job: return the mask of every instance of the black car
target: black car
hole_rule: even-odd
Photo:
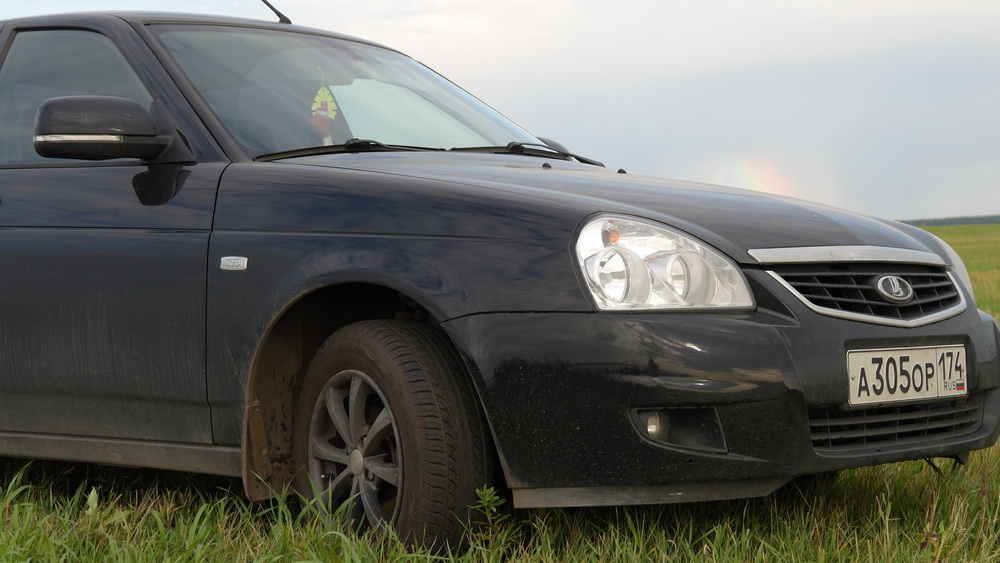
[[[159,13],[88,13],[8,20],[0,30],[0,455],[153,467],[242,477],[248,497],[259,500],[292,488],[331,511],[343,506],[359,524],[394,527],[403,537],[457,542],[479,487],[509,488],[516,508],[682,502],[767,495],[797,476],[919,458],[948,457],[960,460],[997,439],[1000,329],[993,318],[977,309],[964,265],[946,244],[921,229],[795,200],[716,186],[625,175],[531,135],[415,61],[393,50],[354,38],[278,23]]]

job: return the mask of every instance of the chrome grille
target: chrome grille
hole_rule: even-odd
[[[943,440],[970,434],[979,429],[982,419],[982,395],[966,398],[943,402],[910,404],[853,411],[843,411],[833,407],[813,409],[809,411],[810,430],[813,447],[819,453],[846,453]]]
[[[792,264],[771,266],[770,272],[812,309],[822,314],[900,326],[911,326],[939,320],[964,311],[964,298],[948,272],[942,267],[923,265],[868,263],[832,263],[828,264]],[[876,281],[884,275],[898,276],[910,284],[915,295],[905,303],[894,303],[883,297],[876,289]]]

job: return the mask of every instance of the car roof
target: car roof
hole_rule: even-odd
[[[115,10],[117,11],[85,11],[42,15],[0,20],[0,28],[9,25],[14,27],[47,25],[58,26],[67,26],[77,22],[89,21],[111,18],[122,20],[131,24],[143,25],[156,24],[212,24],[230,26],[280,30],[323,35],[363,43],[394,50],[378,43],[322,29],[279,22],[237,17],[206,14],[171,12]]]

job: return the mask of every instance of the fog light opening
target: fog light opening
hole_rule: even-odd
[[[663,446],[716,453],[727,453],[728,448],[725,436],[717,410],[713,407],[672,407],[650,408],[646,407],[632,410],[630,414],[635,432],[644,438]]]
[[[666,411],[660,410],[652,410],[648,411],[639,411],[640,420],[644,420],[645,424],[645,430],[648,437],[657,441],[665,441],[669,433],[670,425],[669,416]]]

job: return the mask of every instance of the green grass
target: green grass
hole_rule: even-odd
[[[7,462],[2,471],[6,484],[0,492],[0,560],[7,561],[364,561],[454,559],[469,561],[671,561],[675,560],[872,561],[1000,561],[1000,500],[997,483],[1000,458],[995,449],[974,454],[970,465],[956,470],[946,461],[941,476],[922,461],[842,472],[837,480],[801,490],[791,487],[769,497],[748,500],[648,507],[517,511],[509,518],[473,538],[469,551],[449,557],[420,551],[410,553],[393,538],[355,535],[347,530],[329,529],[301,515],[282,501],[261,504],[241,500],[236,480],[186,476],[182,474],[69,464]]]
[[[362,535],[318,522],[285,501],[254,503],[243,500],[238,480],[156,471],[51,462],[0,461],[0,561],[347,561],[450,560],[502,562],[537,561],[590,561],[604,563],[623,561],[1000,561],[1000,447],[973,453],[969,466],[954,469],[951,462],[939,460],[941,474],[922,461],[843,471],[836,480],[801,488],[791,487],[761,499],[664,506],[491,512],[497,500],[485,497],[483,518],[495,523],[471,538],[471,547],[464,553],[437,555],[422,551],[409,552],[392,537]],[[1000,311],[1000,225],[932,228],[967,261],[976,289],[978,305],[996,316]]]
[[[968,270],[975,290],[978,307],[996,316],[1000,315],[1000,224],[990,224],[986,225],[943,226],[926,229],[945,240],[962,258]]]

